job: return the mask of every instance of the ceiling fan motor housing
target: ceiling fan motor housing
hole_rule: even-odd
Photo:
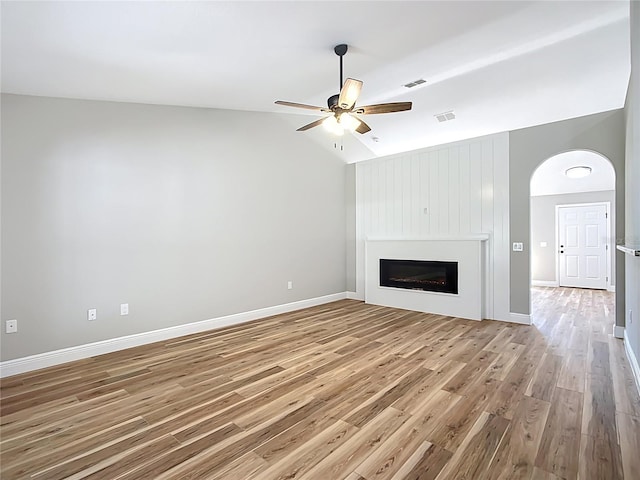
[[[328,98],[327,102],[328,106],[329,109],[334,110],[334,108],[338,105],[339,95],[339,93]]]

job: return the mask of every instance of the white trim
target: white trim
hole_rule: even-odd
[[[638,392],[640,395],[640,367],[637,359],[633,351],[630,346],[630,343],[628,339],[626,330],[625,328],[624,337],[624,341],[625,349],[633,374]]]
[[[625,334],[625,327],[614,325],[613,332],[614,337],[619,339],[623,339]]]
[[[509,320],[500,320],[503,321],[507,321],[512,323],[516,323],[526,325],[531,325],[532,323],[532,319],[530,314],[526,314],[516,313],[510,312],[509,316]]]
[[[293,311],[324,304],[348,298],[347,292],[333,294],[260,309],[166,328],[72,347],[11,360],[0,362],[0,378],[6,377],[65,363],[156,342],[246,322]]]
[[[558,287],[559,285],[557,281],[550,281],[536,280],[532,280],[531,283],[532,286],[549,287]]]
[[[435,235],[411,237],[386,237],[370,236],[366,237],[366,242],[402,241],[467,241],[471,240],[480,241],[486,241],[490,239],[489,234],[470,234],[466,235]]]
[[[616,246],[617,250],[621,251],[628,255],[635,256],[640,256],[640,247],[630,247],[623,245],[618,245]]]
[[[364,301],[364,299],[361,295],[356,292],[351,291],[347,291],[346,294],[346,298],[349,299]]]
[[[545,287],[550,287],[555,288],[559,287],[559,283],[556,281],[533,280],[532,280],[531,283],[532,286]],[[615,293],[615,285],[608,285],[606,290],[609,292]]]

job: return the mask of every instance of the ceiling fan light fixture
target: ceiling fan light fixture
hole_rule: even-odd
[[[361,122],[357,118],[350,114],[345,112],[340,115],[338,119],[338,123],[346,130],[353,132],[360,126]]]
[[[328,131],[333,134],[340,136],[344,134],[344,126],[339,123],[337,118],[333,115],[328,117],[324,120],[322,122],[323,127]]]
[[[591,174],[591,167],[585,166],[577,166],[569,168],[565,171],[565,175],[570,178],[583,178]]]

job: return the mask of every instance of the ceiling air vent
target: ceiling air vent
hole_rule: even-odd
[[[406,84],[404,84],[404,87],[408,88],[412,88],[416,86],[427,82],[423,79],[419,79],[417,80],[416,80]]]
[[[443,122],[450,121],[456,118],[456,117],[453,111],[447,111],[449,112],[445,112],[438,114],[434,115],[434,116],[439,122]]]

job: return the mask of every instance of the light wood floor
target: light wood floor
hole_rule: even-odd
[[[589,290],[538,288],[534,290],[534,327],[487,321],[475,322],[366,305],[348,300],[246,324],[119,352],[2,380],[1,479],[31,478],[51,480],[67,478],[116,479],[367,479],[640,479],[640,403],[621,340],[612,338],[613,294]]]

